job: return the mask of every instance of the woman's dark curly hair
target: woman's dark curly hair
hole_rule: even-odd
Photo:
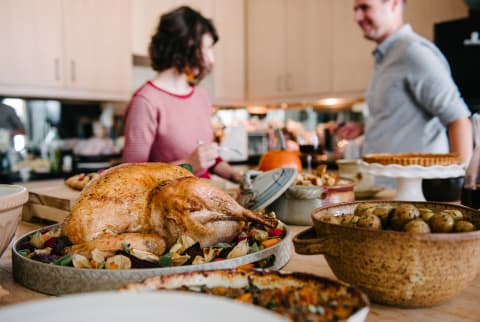
[[[198,12],[187,6],[183,6],[161,16],[159,24],[155,33],[151,39],[149,50],[152,68],[156,71],[162,71],[174,67],[180,73],[184,72],[187,67],[194,69],[198,69],[199,75],[203,75],[207,72],[206,67],[203,61],[202,48],[202,39],[203,35],[209,33],[212,37],[215,44],[218,40],[218,35],[212,21],[204,17]]]

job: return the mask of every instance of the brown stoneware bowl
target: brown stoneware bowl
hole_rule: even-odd
[[[456,296],[472,282],[480,268],[480,215],[480,211],[458,205],[442,203],[425,202],[375,201],[373,203],[412,204],[418,208],[429,208],[435,211],[447,209],[458,209],[475,225],[477,230],[463,233],[411,233],[388,230],[375,230],[322,222],[320,218],[326,215],[340,216],[344,214],[352,214],[357,205],[367,202],[352,202],[318,208],[312,212],[313,227],[296,235],[293,240],[295,251],[301,254],[323,254],[336,277],[360,288],[375,302],[402,307],[420,307],[433,306],[449,300]]]

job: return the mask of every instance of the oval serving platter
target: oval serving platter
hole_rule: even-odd
[[[291,253],[291,232],[286,227],[286,234],[282,241],[275,245],[266,249],[240,257],[202,264],[171,267],[118,270],[94,269],[82,269],[43,263],[23,256],[18,252],[20,246],[37,232],[58,227],[61,224],[57,224],[30,232],[16,240],[12,248],[12,256],[13,274],[15,281],[32,290],[51,295],[59,295],[84,292],[112,290],[120,288],[129,283],[139,282],[151,276],[197,271],[235,268],[241,265],[252,263],[274,256],[273,265],[267,268],[274,270],[279,270],[288,263]]]

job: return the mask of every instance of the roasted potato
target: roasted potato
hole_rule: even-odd
[[[369,213],[373,213],[376,207],[376,205],[371,203],[364,203],[357,205],[357,206],[354,211],[354,215],[359,216]]]
[[[336,216],[332,215],[328,214],[330,215],[321,216],[319,220],[326,223],[337,224],[341,224],[342,222],[342,216]]]
[[[416,219],[409,222],[405,225],[404,229],[406,232],[415,233],[428,233],[432,232],[428,224],[422,219]]]
[[[386,204],[384,205],[380,205],[374,208],[373,213],[375,215],[379,217],[384,225],[387,224],[387,223],[391,217],[395,208],[391,205]]]
[[[475,226],[470,222],[465,220],[458,220],[454,225],[454,231],[457,232],[470,232],[475,230]]]
[[[435,213],[434,214],[433,210],[426,208],[418,208],[418,209],[420,213],[420,217],[426,222],[428,222]]]
[[[360,217],[352,214],[350,214],[342,216],[341,224],[347,226],[356,226],[358,222]]]
[[[455,221],[454,220],[449,214],[445,213],[437,213],[430,219],[429,223],[432,231],[434,232],[447,233],[452,231],[453,230]]]
[[[373,214],[367,214],[359,217],[358,221],[357,226],[360,227],[371,229],[380,230],[382,229],[382,224],[381,219],[377,216]]]
[[[444,210],[440,211],[440,213],[444,213],[449,215],[456,221],[461,220],[463,219],[463,215],[461,211],[456,209],[446,209],[448,210]]]
[[[391,217],[391,224],[393,229],[398,230],[403,230],[404,226],[410,221],[419,218],[420,214],[419,210],[414,206],[410,204],[402,204],[395,208]]]

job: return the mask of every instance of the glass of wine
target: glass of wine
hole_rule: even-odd
[[[312,168],[312,161],[314,155],[321,152],[318,136],[314,133],[305,133],[303,136],[299,136],[297,142],[299,145],[299,150],[306,159],[307,165],[307,172],[311,174]]]

